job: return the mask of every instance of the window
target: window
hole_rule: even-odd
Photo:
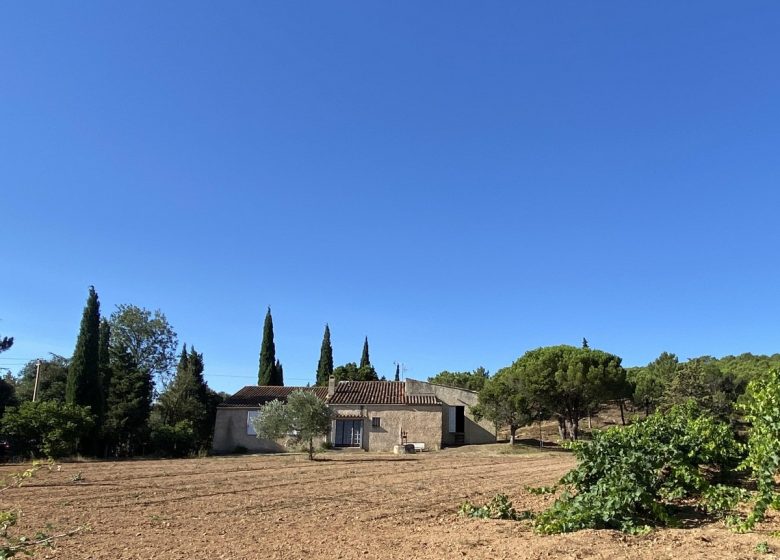
[[[380,428],[381,422],[381,421],[380,417],[372,417],[372,429],[376,429]]]
[[[256,432],[252,421],[259,416],[259,411],[256,410],[252,411],[248,411],[247,413],[246,434],[252,436],[256,436]]]

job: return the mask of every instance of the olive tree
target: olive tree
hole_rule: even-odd
[[[314,457],[314,438],[326,435],[330,432],[330,413],[326,404],[317,397],[313,392],[299,390],[291,393],[285,402],[278,400],[273,401],[261,407],[258,416],[252,421],[258,438],[275,440],[287,437],[292,443],[305,444],[308,452],[308,456],[311,461]]]

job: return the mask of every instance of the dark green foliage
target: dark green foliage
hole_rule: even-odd
[[[499,493],[483,506],[477,506],[467,501],[462,503],[459,509],[460,515],[469,517],[487,519],[501,519],[518,521],[533,518],[532,514],[529,511],[517,512],[513,506],[507,495]]]
[[[764,377],[769,370],[780,370],[780,354],[766,355],[756,355],[749,353],[744,353],[738,356],[729,355],[718,359],[711,358],[723,373],[733,375],[740,382],[748,383],[755,379]]]
[[[14,340],[13,337],[0,337],[0,353],[5,351],[11,348]]]
[[[322,342],[320,356],[317,369],[316,378],[316,385],[321,386],[326,386],[331,375],[333,375],[334,368],[333,359],[333,354],[329,326],[326,324]]]
[[[631,368],[627,375],[634,388],[633,400],[635,404],[645,410],[646,415],[650,414],[660,403],[667,387],[675,375],[679,364],[677,356],[671,353],[663,352],[658,358],[645,367]]]
[[[676,404],[681,404],[691,399],[701,408],[709,411],[713,414],[724,419],[730,416],[738,396],[744,392],[744,385],[737,382],[733,375],[723,373],[719,368],[714,360],[706,358],[697,358],[679,365],[671,379],[666,385],[660,404],[660,409],[665,409]]]
[[[733,467],[738,460],[740,449],[728,425],[717,420],[691,403],[681,406],[676,406],[663,414],[657,413],[626,428],[613,428],[595,433],[592,441],[570,444],[579,464],[560,481],[566,490],[552,507],[537,516],[534,526],[541,533],[560,533],[584,529],[613,528],[628,532],[641,532],[653,525],[676,525],[674,509],[686,499],[699,497],[710,489],[713,477]]]
[[[270,307],[269,307],[266,314],[264,324],[259,363],[258,385],[283,385],[283,374],[280,364],[276,358],[275,351],[273,323]]]
[[[478,392],[482,389],[489,378],[489,373],[484,367],[480,367],[471,372],[450,372],[445,370],[434,376],[427,379],[431,383],[454,387],[458,387]]]
[[[189,455],[197,451],[196,435],[190,422],[184,421],[178,423],[172,426],[156,420],[150,423],[150,429],[151,451],[161,456],[184,457]]]
[[[365,337],[360,364],[359,368],[365,368],[371,366],[369,355],[368,339]]]
[[[64,402],[69,368],[69,359],[51,353],[51,359],[41,361],[37,401],[49,401]],[[32,400],[36,371],[36,359],[27,363],[19,373],[16,379],[16,392],[18,400],[22,402]]]
[[[103,429],[103,437],[109,454],[115,456],[132,456],[141,452],[146,437],[147,423],[150,414],[153,385],[150,373],[145,369],[139,367],[129,350],[120,346],[112,346],[111,351],[111,380],[106,399],[106,411]]]
[[[1,431],[10,441],[15,454],[55,458],[71,455],[75,453],[83,436],[94,432],[94,420],[90,410],[86,407],[49,401],[38,401],[34,402],[24,402],[18,407],[9,408],[0,422]]]
[[[333,374],[337,382],[342,381],[374,381],[379,379],[377,373],[371,365],[359,369],[356,363],[351,362],[341,366],[339,366],[334,369]]]
[[[208,388],[203,375],[204,369],[203,356],[193,348],[188,352],[185,344],[181,355],[176,374],[165,392],[160,395],[158,409],[161,421],[168,426],[175,426],[183,422],[190,424],[194,436],[193,447],[206,449],[210,447],[213,424],[212,391]]]
[[[397,382],[400,381],[400,364],[396,364],[396,368],[394,380],[395,381]]]
[[[5,379],[0,379],[0,417],[2,416],[6,408],[11,406],[15,406],[18,404],[18,400],[16,396],[14,379],[8,374]]]
[[[91,412],[98,418],[102,417],[103,394],[100,377],[99,364],[100,315],[98,297],[95,289],[91,285],[80,328],[73,356],[70,362],[66,388],[66,403],[71,404],[90,407]]]
[[[541,348],[527,352],[507,369],[520,381],[512,387],[522,392],[522,396],[527,402],[533,403],[557,418],[562,438],[577,439],[579,431],[579,420],[595,411],[604,403],[615,398],[616,388],[623,386],[625,382],[625,373],[619,357],[599,350],[577,348],[572,346],[561,345]]]
[[[511,368],[505,368],[498,371],[494,377],[487,380],[479,394],[479,403],[472,411],[478,419],[485,418],[493,422],[497,427],[509,426],[510,444],[514,443],[515,434],[518,428],[528,425],[545,415],[546,410],[542,403],[527,386],[519,370]]]
[[[675,355],[664,352],[654,362],[643,367],[629,368],[629,378],[635,386],[634,399],[635,404],[643,409],[649,414],[660,404],[664,397],[664,393],[677,374],[679,369],[693,363],[692,368],[701,370],[684,372],[690,379],[679,379],[676,383],[686,386],[686,390],[701,394],[713,389],[719,393],[715,396],[713,406],[721,410],[731,408],[734,400],[743,393],[748,382],[763,375],[772,368],[780,368],[780,353],[769,356],[746,353],[738,356],[726,356],[719,359],[708,356],[699,357],[680,364]],[[691,384],[697,377],[703,386],[697,389]],[[718,375],[723,379],[715,379]]]
[[[583,336],[581,348],[586,349],[590,348],[589,347],[589,344],[587,339],[584,337]]]
[[[99,337],[98,362],[99,373],[101,381],[101,386],[103,390],[103,402],[105,403],[110,385],[112,372],[111,371],[110,332],[110,323],[105,318],[101,318],[100,324]],[[104,404],[103,409],[106,409]]]
[[[123,304],[117,306],[110,319],[111,331],[111,345],[127,349],[140,368],[148,372],[156,384],[156,391],[162,391],[167,387],[176,364],[176,356],[178,345],[177,335],[167,320],[166,316],[159,310],[152,311],[133,305]]]

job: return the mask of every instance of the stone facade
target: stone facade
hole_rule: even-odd
[[[442,437],[442,408],[437,405],[364,405],[330,405],[334,415],[330,437],[331,442],[335,442],[338,419],[349,420],[359,419],[362,423],[362,435],[360,447],[372,451],[392,451],[394,446],[402,442],[402,433],[406,432],[406,443],[424,443],[427,450],[437,450],[441,447]]]
[[[286,452],[283,442],[258,439],[248,428],[248,414],[259,410],[260,406],[275,399],[285,399],[292,390],[311,390],[328,405],[333,415],[330,434],[317,443],[327,441],[337,447],[355,447],[370,451],[392,451],[394,446],[404,443],[424,444],[425,450],[436,450],[449,445],[490,443],[496,441],[495,429],[490,422],[475,420],[472,409],[478,402],[477,393],[463,389],[410,380],[403,382],[369,381],[363,382],[348,381],[337,383],[332,379],[328,387],[300,388],[247,386],[231,397],[217,409],[215,428],[212,450],[216,453],[234,453],[239,447],[251,452]]]
[[[252,411],[256,412],[260,407],[217,408],[212,450],[216,454],[234,453],[239,448],[243,448],[252,453],[269,452],[280,452],[287,451],[285,447],[279,443],[270,440],[258,439],[254,434],[249,434],[247,429],[248,413]]]
[[[478,393],[474,391],[412,380],[406,380],[406,391],[407,395],[424,394],[432,394],[442,403],[441,428],[443,446],[459,444],[475,444],[496,443],[496,429],[492,422],[483,419],[479,422],[473,415],[472,408],[478,404]],[[451,431],[451,417],[457,412],[457,407],[463,407],[464,421],[463,432]]]

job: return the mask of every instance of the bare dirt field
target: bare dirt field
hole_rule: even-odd
[[[35,558],[82,559],[160,559],[219,558],[318,559],[583,558],[617,559],[772,558],[773,554],[759,554],[754,547],[765,540],[772,550],[780,550],[780,541],[769,534],[780,527],[775,517],[756,533],[736,535],[719,523],[706,523],[686,529],[658,530],[646,536],[627,536],[615,531],[587,531],[561,536],[536,536],[527,523],[458,518],[457,505],[467,499],[480,503],[501,491],[510,495],[517,509],[541,510],[553,497],[530,495],[525,486],[551,484],[572,466],[571,456],[561,452],[500,453],[505,447],[492,445],[403,456],[380,454],[328,452],[312,463],[301,455],[276,455],[153,461],[66,463],[50,472],[42,472],[22,488],[8,489],[2,496],[3,506],[23,510],[20,528],[29,534],[49,523],[55,531],[87,525],[89,531],[58,541],[56,548],[39,551]]]

